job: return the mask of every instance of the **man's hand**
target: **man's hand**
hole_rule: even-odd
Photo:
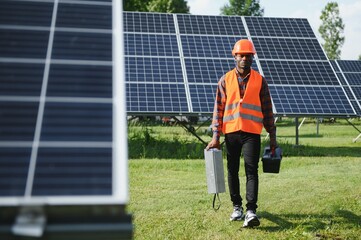
[[[208,150],[214,148],[220,149],[220,141],[214,138],[209,143],[206,148],[206,150]]]
[[[274,157],[275,155],[275,150],[277,147],[277,143],[275,139],[276,138],[271,138],[270,141],[271,157]]]
[[[271,157],[274,157],[275,156],[275,152],[276,146],[272,146],[271,149]]]

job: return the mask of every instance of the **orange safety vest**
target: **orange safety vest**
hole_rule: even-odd
[[[261,107],[261,103],[259,95],[262,85],[262,76],[257,72],[252,69],[249,77],[246,89],[242,100],[240,97],[239,85],[236,73],[236,68],[226,73],[225,81],[226,87],[226,96],[227,96],[223,119],[223,123],[222,130],[224,134],[235,132],[240,130],[246,132],[257,134],[261,134],[263,126],[263,116]]]

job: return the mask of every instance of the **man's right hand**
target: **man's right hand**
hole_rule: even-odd
[[[220,149],[220,141],[216,139],[212,139],[207,146],[206,149],[207,150],[214,148]]]

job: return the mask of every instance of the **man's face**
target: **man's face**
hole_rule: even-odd
[[[253,54],[236,54],[234,58],[235,58],[236,64],[238,69],[241,70],[249,70],[252,64],[253,60]]]

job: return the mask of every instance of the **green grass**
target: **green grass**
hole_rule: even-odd
[[[254,229],[242,229],[242,222],[228,222],[232,208],[228,192],[220,194],[221,206],[217,212],[212,209],[212,195],[207,193],[205,167],[203,159],[203,144],[179,127],[147,126],[148,130],[141,126],[130,126],[129,137],[133,136],[133,143],[147,143],[147,147],[137,146],[152,157],[132,158],[129,163],[130,177],[130,201],[127,210],[133,214],[134,239],[361,239],[361,139],[353,144],[352,139],[359,135],[357,131],[343,121],[339,121],[335,124],[320,124],[320,134],[316,136],[316,126],[311,120],[300,128],[300,146],[294,147],[294,126],[290,120],[278,123],[278,142],[283,147],[285,155],[282,161],[280,174],[264,174],[260,163],[260,182],[258,215],[261,219],[261,226]],[[174,149],[160,151],[157,158],[154,146],[160,146],[162,142],[168,147],[173,145]],[[245,177],[242,164],[240,171],[241,191],[244,198]],[[187,151],[200,147],[200,157],[192,159]],[[148,140],[145,136],[144,131],[148,131]],[[204,133],[203,138],[211,139]],[[138,138],[133,134],[138,130]],[[361,124],[355,120],[359,128]]]

